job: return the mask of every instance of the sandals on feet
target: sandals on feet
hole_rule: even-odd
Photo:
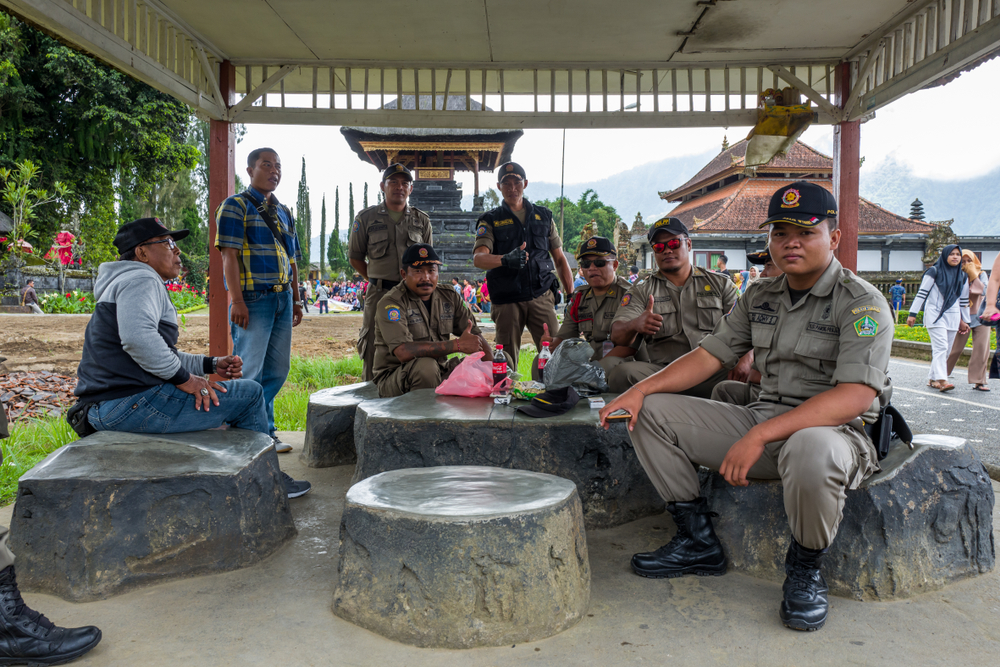
[[[983,392],[989,392],[991,391],[988,385],[984,384],[976,384],[973,388],[973,390]]]

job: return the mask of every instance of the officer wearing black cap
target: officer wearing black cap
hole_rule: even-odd
[[[587,283],[577,288],[566,304],[563,321],[555,337],[551,338],[547,331],[541,341],[549,341],[553,351],[563,339],[581,338],[590,343],[593,350],[592,360],[608,372],[634,353],[629,349],[621,347],[616,349],[610,338],[611,324],[624,296],[632,286],[625,278],[616,274],[619,265],[614,245],[607,237],[595,236],[581,242],[576,256],[578,264]]]
[[[438,286],[440,259],[431,244],[417,243],[406,249],[401,259],[403,266],[398,275],[403,279],[385,295],[373,309],[375,333],[374,379],[381,397],[399,396],[414,389],[436,388],[460,362],[460,358],[447,358],[455,353],[471,354],[483,350],[485,360],[492,361],[491,348],[482,335],[471,312],[460,295],[450,287]]]
[[[632,566],[637,575],[666,578],[686,574],[723,574],[728,564],[713,527],[707,500],[701,496],[697,465],[716,469],[731,485],[746,485],[749,479],[780,479],[792,537],[785,561],[786,577],[779,617],[788,628],[813,631],[823,626],[828,615],[827,588],[819,566],[836,535],[848,489],[856,488],[878,468],[877,454],[865,426],[874,422],[892,390],[886,372],[894,330],[886,301],[878,290],[843,267],[833,255],[840,242],[834,198],[821,184],[801,180],[779,189],[771,198],[768,220],[770,254],[785,275],[755,282],[698,348],[608,404],[600,418],[619,408],[630,412],[629,430],[638,457],[678,525],[677,537],[658,551],[633,555]],[[730,367],[751,348],[762,377],[759,400],[748,405],[731,405],[677,394]]]
[[[644,342],[649,361],[631,361],[618,365],[609,373],[608,382],[612,391],[622,392],[698,346],[702,339],[711,332],[738,297],[738,293],[728,275],[691,266],[690,257],[691,243],[686,226],[678,218],[664,217],[652,225],[647,234],[659,270],[648,278],[633,285],[623,297],[613,321],[611,339],[615,344],[636,349]],[[687,392],[708,398],[714,385],[726,379],[726,371],[722,371]]]
[[[523,330],[527,327],[536,346],[540,347],[545,325],[552,332],[557,326],[554,290],[557,286],[556,271],[567,295],[573,291],[572,275],[549,209],[535,205],[522,196],[528,183],[524,169],[516,163],[508,162],[498,167],[498,186],[503,197],[502,205],[485,213],[478,220],[473,260],[476,267],[487,271],[486,278],[490,294],[492,319],[496,324],[496,340],[510,356],[515,368]]]
[[[774,262],[770,255],[769,249],[765,248],[764,250],[754,253],[748,253],[746,256],[749,263],[762,267],[759,278],[767,278],[779,276],[782,272]]]
[[[412,191],[413,175],[403,164],[391,164],[383,173],[380,188],[384,194],[383,202],[358,213],[351,227],[348,248],[348,258],[351,264],[369,283],[364,296],[363,321],[358,343],[358,350],[363,362],[363,381],[373,380],[373,363],[375,352],[375,336],[374,319],[376,306],[385,294],[399,283],[403,252],[416,243],[432,244],[432,225],[426,213],[408,205],[408,197]]]

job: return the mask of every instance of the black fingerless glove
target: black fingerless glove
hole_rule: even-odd
[[[501,257],[501,265],[509,269],[519,270],[525,268],[527,260],[527,252],[519,247],[512,250]]]

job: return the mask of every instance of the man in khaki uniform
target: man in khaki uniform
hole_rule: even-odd
[[[528,183],[524,169],[516,163],[508,162],[498,167],[498,186],[503,197],[502,205],[484,213],[479,217],[473,260],[476,267],[487,271],[486,278],[491,304],[491,317],[496,325],[496,343],[503,346],[516,369],[522,334],[526,326],[538,349],[546,326],[552,332],[558,324],[555,312],[556,271],[567,295],[573,292],[573,279],[554,224],[552,212],[547,208],[533,204],[523,196]]]
[[[623,363],[614,368],[607,379],[611,390],[620,393],[697,347],[703,338],[711,332],[737,299],[739,293],[728,276],[692,266],[689,257],[691,243],[686,226],[679,219],[666,217],[654,223],[647,235],[660,271],[635,284],[623,298],[612,324],[611,340],[616,344],[636,349],[644,341],[649,361],[634,361]],[[726,372],[721,370],[718,374],[687,390],[688,394],[708,398],[714,386],[726,378]]]
[[[398,163],[389,166],[383,173],[380,188],[384,194],[384,202],[360,211],[354,220],[349,236],[348,257],[351,264],[369,284],[365,293],[363,320],[357,348],[363,362],[363,381],[373,380],[374,339],[375,333],[374,325],[375,307],[386,293],[398,284],[403,253],[415,243],[432,244],[432,225],[426,213],[408,205],[408,198],[412,190],[413,177],[406,167]]]
[[[393,288],[374,306],[375,338],[374,378],[381,397],[399,396],[415,389],[437,387],[460,362],[459,358],[448,359],[448,355],[459,352],[469,354],[483,350],[485,360],[492,361],[492,352],[461,296],[448,286],[438,286],[440,258],[429,244],[415,244],[406,250],[401,259],[404,268],[400,272],[402,282]]]
[[[612,242],[604,237],[594,236],[581,243],[577,255],[577,260],[586,284],[577,288],[566,304],[563,322],[553,339],[546,326],[541,342],[549,342],[553,351],[564,340],[570,338],[581,338],[589,343],[593,350],[592,360],[604,369],[606,373],[632,355],[634,350],[624,347],[615,347],[610,340],[611,325],[623,296],[632,286],[627,279],[616,274],[619,265],[615,248]],[[537,366],[532,371],[537,380]]]
[[[790,629],[815,630],[823,626],[828,615],[827,589],[819,564],[837,534],[847,491],[878,470],[877,453],[864,427],[876,421],[881,403],[886,402],[892,389],[886,374],[894,330],[887,302],[878,290],[841,266],[833,254],[840,241],[834,197],[819,184],[799,181],[776,191],[769,206],[769,249],[783,276],[754,283],[715,330],[694,350],[614,400],[601,413],[602,422],[614,410],[623,409],[630,414],[629,427],[637,456],[675,518],[677,537],[657,551],[633,555],[632,566],[637,575],[668,578],[685,574],[724,574],[727,561],[712,525],[706,499],[700,495],[697,465],[717,469],[731,485],[748,485],[748,479],[781,479],[793,539],[787,553],[780,619]],[[759,401],[742,407],[676,394],[729,367],[752,347],[762,377]]]

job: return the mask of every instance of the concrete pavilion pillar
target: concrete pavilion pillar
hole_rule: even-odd
[[[838,203],[838,214],[841,239],[837,257],[843,266],[853,271],[857,271],[859,210],[860,136],[860,120],[839,123],[834,126],[833,157],[833,191]],[[851,74],[850,63],[842,63],[835,69],[835,92],[837,105],[843,107],[851,91]]]
[[[231,353],[232,346],[228,316],[229,298],[224,285],[221,253],[214,247],[217,233],[216,211],[225,199],[235,193],[235,126],[229,121],[210,120],[209,158],[209,258],[210,356],[225,356]],[[233,106],[235,99],[235,66],[227,60],[220,64],[219,79],[220,89],[228,107]]]

